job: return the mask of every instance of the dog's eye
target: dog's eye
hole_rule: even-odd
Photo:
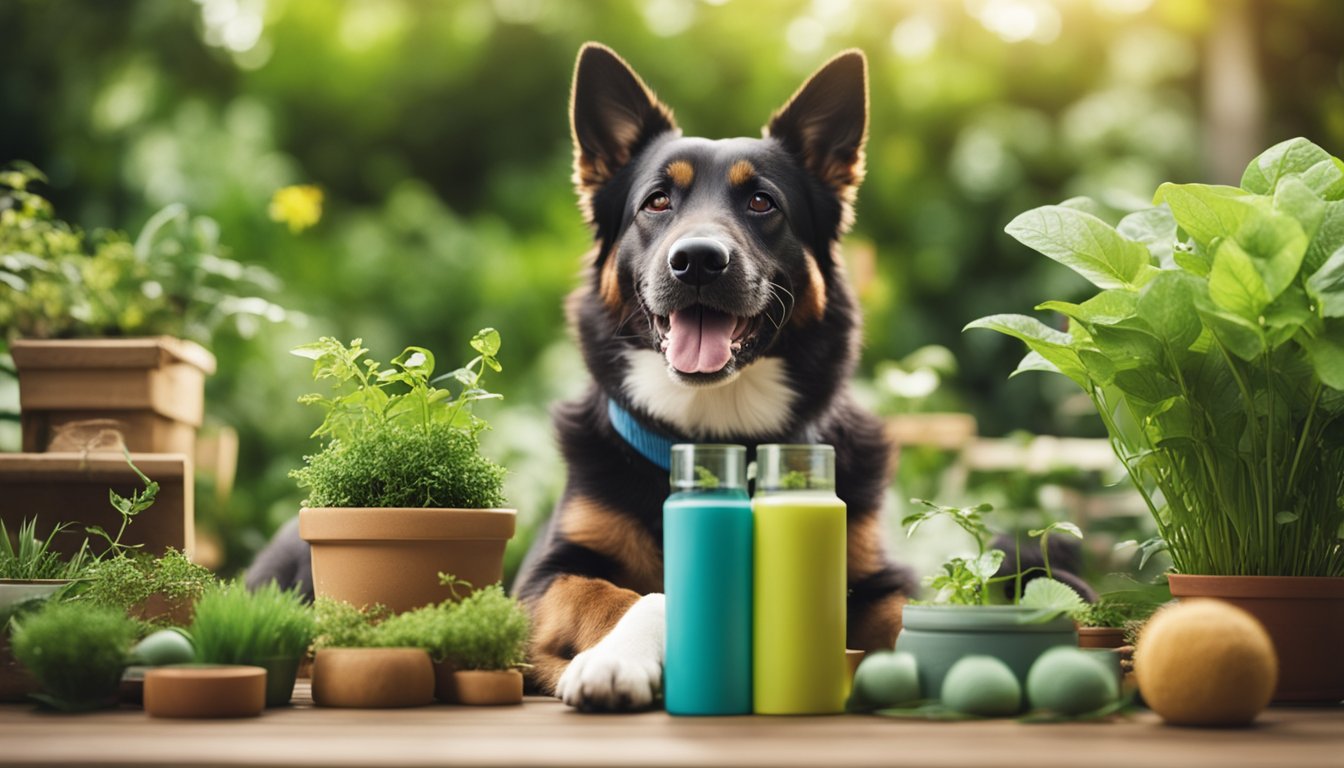
[[[647,211],[656,212],[667,211],[670,207],[670,199],[668,195],[660,190],[650,195],[644,202],[642,208]]]
[[[775,209],[775,202],[767,195],[763,193],[757,193],[752,196],[749,202],[748,206],[751,211],[758,213],[765,213]]]

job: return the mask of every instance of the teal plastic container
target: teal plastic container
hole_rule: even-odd
[[[672,493],[664,504],[664,584],[667,627],[664,678],[664,705],[669,714],[698,716],[748,714],[752,712],[752,669],[753,515],[746,489],[745,447],[737,445],[678,445],[672,448],[671,481]]]

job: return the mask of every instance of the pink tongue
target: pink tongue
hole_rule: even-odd
[[[669,318],[670,324],[666,352],[668,360],[677,371],[684,373],[711,373],[719,371],[729,362],[731,355],[732,332],[736,324],[736,319],[730,315],[700,306],[694,306],[674,312]]]

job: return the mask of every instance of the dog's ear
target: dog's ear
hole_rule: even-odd
[[[649,140],[665,132],[677,130],[671,110],[659,102],[635,72],[611,49],[596,43],[587,43],[579,50],[571,96],[571,127],[574,144],[574,180],[584,214],[592,223],[591,199]]]
[[[838,54],[815,72],[771,119],[763,134],[774,138],[799,159],[809,172],[837,194],[843,205],[841,230],[847,229],[852,220],[852,202],[865,173],[864,145],[867,137],[868,90],[866,58],[860,50],[852,49]]]

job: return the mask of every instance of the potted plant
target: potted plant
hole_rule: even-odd
[[[1101,594],[1097,601],[1087,606],[1075,616],[1079,626],[1079,648],[1111,649],[1132,648],[1139,631],[1156,610],[1172,598],[1165,585],[1140,585],[1135,588],[1112,591]]]
[[[12,655],[8,627],[10,619],[69,585],[81,574],[89,558],[87,539],[75,555],[67,559],[53,548],[54,539],[69,525],[56,525],[44,539],[36,535],[37,518],[22,521],[14,539],[0,520],[0,701],[22,701],[39,690],[37,681]]]
[[[0,325],[19,373],[24,451],[44,452],[64,425],[92,420],[112,420],[131,451],[192,454],[203,413],[203,379],[215,370],[215,358],[192,339],[205,340],[224,321],[234,320],[241,327],[264,320],[283,320],[286,311],[250,292],[273,289],[277,280],[262,268],[240,264],[222,255],[218,226],[210,219],[189,216],[183,205],[171,205],[151,216],[134,240],[119,232],[99,230],[89,234],[55,217],[50,203],[31,188],[46,178],[32,165],[18,164],[0,172]]]
[[[127,654],[137,635],[137,625],[124,614],[113,609],[85,606],[69,602],[48,601],[39,611],[11,622],[11,642],[14,655],[39,681],[43,692],[32,696],[45,705],[62,712],[79,712],[116,706],[122,673],[128,663]]]
[[[1048,538],[1055,531],[1081,536],[1081,532],[1070,523],[1056,523],[1032,534],[1040,536],[1045,560],[1041,574],[1019,567],[1008,575],[996,576],[1006,555],[1003,550],[988,547],[993,534],[983,518],[993,508],[988,504],[960,508],[914,499],[925,508],[910,515],[902,521],[911,537],[923,523],[936,518],[949,518],[974,539],[977,551],[973,557],[952,557],[939,573],[924,582],[938,592],[930,603],[908,603],[903,610],[902,626],[894,649],[912,654],[916,660],[920,690],[929,698],[937,698],[949,670],[964,657],[991,656],[1006,664],[1022,687],[1033,663],[1045,650],[1057,646],[1078,644],[1072,615],[1086,605],[1073,589],[1049,577]],[[998,585],[1015,581],[1012,604],[991,604]],[[1028,576],[1035,576],[1022,589]]]
[[[389,635],[378,638],[377,625],[391,614],[381,606],[356,606],[328,597],[318,597],[314,603],[317,631],[313,644],[314,654],[312,685],[314,702],[320,706],[359,708],[397,708],[429,705],[435,698],[436,672],[424,642],[388,645]],[[421,609],[397,615],[413,616],[413,622],[425,622],[426,613]]]
[[[446,569],[474,583],[493,583],[501,580],[504,546],[514,531],[516,511],[501,507],[503,469],[479,453],[478,435],[487,425],[470,410],[475,401],[498,397],[482,388],[484,369],[498,370],[499,333],[485,328],[470,341],[478,355],[465,366],[434,379],[434,354],[422,347],[409,347],[386,367],[369,358],[359,339],[347,346],[332,337],[296,349],[294,354],[314,360],[313,378],[333,380],[336,391],[332,396],[308,395],[300,401],[323,406],[327,415],[313,435],[324,440],[321,451],[305,458],[306,465],[291,474],[309,494],[300,513],[300,535],[311,544],[314,592],[359,606],[380,604],[399,612],[453,598],[450,588],[439,583],[438,574]],[[445,380],[458,383],[458,394],[436,385]]]
[[[265,704],[269,707],[283,706],[290,703],[299,667],[315,635],[316,625],[312,608],[304,602],[297,590],[281,590],[273,581],[251,592],[240,582],[230,582],[209,588],[197,602],[189,633],[195,644],[197,662],[216,665],[246,665],[262,667],[267,671]]]
[[[1029,210],[1008,225],[1009,235],[1086,277],[1099,290],[1080,304],[1052,300],[1037,306],[1069,318],[1064,332],[1022,315],[995,315],[972,322],[967,328],[987,328],[1021,339],[1030,350],[1018,369],[1065,374],[1092,399],[1121,461],[1152,512],[1161,541],[1172,557],[1171,592],[1178,598],[1205,596],[1229,600],[1257,616],[1273,639],[1281,665],[1276,701],[1338,701],[1344,697],[1344,657],[1338,651],[1344,632],[1344,511],[1338,478],[1344,476],[1344,207],[1344,163],[1303,138],[1277,144],[1251,162],[1238,187],[1164,183],[1153,198],[1157,207],[1128,214],[1115,228],[1072,203]]]

